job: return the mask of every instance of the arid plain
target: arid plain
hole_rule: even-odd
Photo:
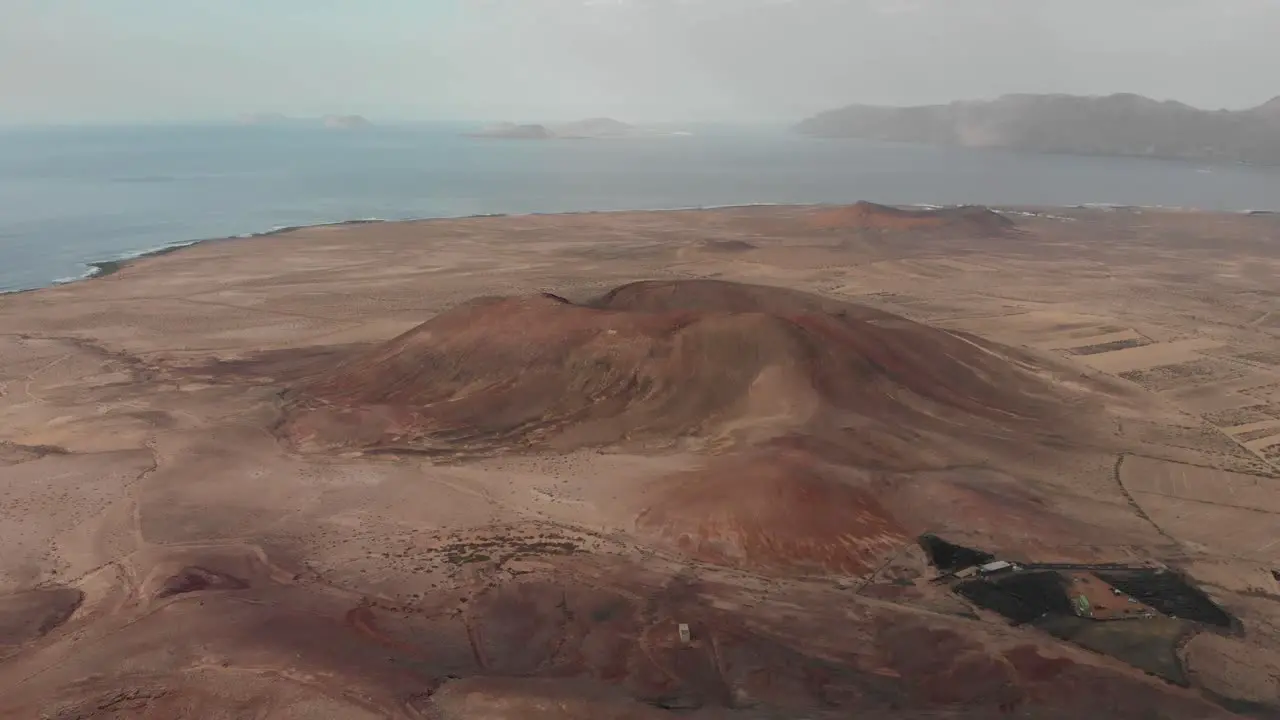
[[[316,227],[266,237],[209,242],[131,263],[104,277],[0,299],[0,718],[76,718],[1201,718],[1280,715],[1280,216],[1113,208],[904,211],[864,204],[463,219]],[[1092,607],[1091,625],[1010,621],[953,585],[919,537],[929,535],[1020,565],[1058,565]],[[1231,619],[1217,625],[1181,615],[1105,573],[1113,565],[1182,577]],[[1114,595],[1127,616],[1111,620],[1102,603]]]

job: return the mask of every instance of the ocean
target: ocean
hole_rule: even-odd
[[[279,228],[353,220],[723,206],[762,203],[845,203],[861,200],[895,204],[1073,205],[1094,203],[1230,210],[1276,209],[1280,202],[1280,170],[1135,159],[1043,155],[809,139],[778,129],[699,127],[690,135],[607,140],[535,141],[464,138],[468,126],[437,124],[344,131],[305,127],[219,126],[0,129],[0,293],[84,278],[94,262],[121,259],[194,240],[260,233]]]

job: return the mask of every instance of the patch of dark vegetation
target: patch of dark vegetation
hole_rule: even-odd
[[[1069,352],[1073,355],[1080,356],[1085,356],[1145,346],[1151,343],[1145,338],[1134,338],[1080,347],[1071,348]]]
[[[1058,638],[1099,653],[1113,657],[1159,678],[1184,687],[1189,685],[1187,674],[1177,655],[1178,644],[1190,628],[1185,623],[1167,618],[1160,618],[1131,622],[1097,622],[1084,618],[1067,615],[1047,615],[1034,623],[1036,627]]]
[[[1275,435],[1280,435],[1280,426],[1271,426],[1273,427],[1263,428],[1243,433],[1234,434],[1233,437],[1236,441],[1244,443],[1262,439]]]
[[[682,711],[697,710],[706,703],[702,698],[692,693],[669,695],[645,700],[646,703],[662,710],[673,711]]]
[[[1280,367],[1280,353],[1272,351],[1257,351],[1237,355],[1239,359],[1262,364]]]
[[[995,558],[991,554],[949,542],[931,533],[927,533],[919,537],[919,543],[933,565],[940,570],[950,572],[991,562]]]
[[[1126,436],[1144,443],[1199,451],[1209,455],[1217,455],[1220,462],[1224,458],[1234,458],[1254,464],[1258,460],[1255,455],[1211,425],[1202,425],[1194,427],[1177,427],[1140,420],[1126,420],[1123,426],[1123,431]]]
[[[1261,720],[1273,720],[1280,716],[1280,706],[1261,703],[1254,701],[1228,697],[1201,687],[1202,693],[1211,701],[1230,712],[1240,716],[1254,718]]]
[[[1186,672],[1178,656],[1178,646],[1192,628],[1191,621],[1232,628],[1233,619],[1210,601],[1204,594],[1176,573],[1162,569],[1089,566],[1093,574],[1116,589],[1169,616],[1138,615],[1115,622],[1103,622],[1092,616],[1081,616],[1072,599],[1072,589],[1069,578],[1054,570],[1037,570],[970,580],[953,585],[954,591],[982,608],[996,612],[1016,625],[1030,625],[1061,639],[1117,659],[1169,682],[1183,686],[1189,683]]]
[[[1158,392],[1184,385],[1189,381],[1201,381],[1209,379],[1222,380],[1243,377],[1244,371],[1237,367],[1225,367],[1218,361],[1206,359],[1196,361],[1120,373],[1119,377],[1139,385],[1148,390]]]
[[[1091,563],[1084,565],[1077,563],[1040,563],[1031,562],[1027,563],[1019,563],[1019,566],[1027,570],[1053,570],[1057,571],[1076,570],[1076,571],[1083,570],[1095,571],[1101,569],[1105,569],[1124,570],[1131,569],[1132,566],[1119,563]]]
[[[204,568],[192,566],[184,568],[174,575],[167,578],[156,594],[157,599],[188,593],[210,590],[239,590],[248,588],[249,584],[240,578]]]
[[[1204,420],[1218,427],[1231,427],[1276,419],[1280,419],[1280,406],[1274,405],[1262,404],[1243,408],[1236,408],[1203,415]]]
[[[153,706],[171,694],[174,690],[158,686],[147,687],[119,687],[88,699],[51,708],[40,715],[41,720],[98,720],[106,718],[156,717]]]
[[[738,240],[710,240],[703,243],[706,249],[719,252],[738,253],[757,249],[757,246],[749,242]]]
[[[1156,610],[1167,615],[1217,627],[1231,629],[1238,627],[1238,622],[1228,613],[1217,605],[1202,591],[1177,572],[1164,569],[1133,569],[1129,570],[1100,570],[1095,573],[1101,579],[1121,591]]]
[[[78,589],[66,587],[57,587],[23,592],[8,596],[0,597],[0,646],[18,646],[24,643],[44,636],[66,622],[75,612],[83,602],[84,594]]]
[[[628,609],[628,605],[624,599],[616,598],[610,602],[597,606],[590,611],[590,617],[593,622],[602,623],[610,621],[619,616]]]
[[[1098,334],[1103,334],[1123,332],[1131,329],[1125,327],[1113,325],[1101,325],[1103,326],[1098,326],[1093,330]]]
[[[438,448],[431,448],[384,445],[365,449],[361,451],[363,455],[369,457],[392,456],[402,456],[449,460],[456,460],[477,459],[485,456],[480,454],[472,455],[452,449]]]
[[[466,541],[455,541],[442,546],[440,550],[446,562],[456,565],[495,561],[500,564],[510,561],[526,559],[543,556],[569,555],[580,551],[579,544],[563,536],[553,535],[530,538],[499,537],[484,540]]]
[[[4,441],[0,441],[0,464],[18,464],[42,458],[51,455],[65,455],[69,452],[63,447],[47,445],[26,445]]]
[[[1050,571],[1038,571],[1005,576],[997,579],[980,579],[963,582],[955,586],[955,592],[985,609],[996,612],[1018,625],[1034,622],[1048,614],[1065,615],[1074,615],[1073,607],[1067,592],[1066,580],[1058,573]]]

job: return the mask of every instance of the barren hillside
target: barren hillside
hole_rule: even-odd
[[[1280,708],[1280,561],[1275,541],[1280,455],[1280,313],[1272,282],[1280,273],[1277,218],[1118,209],[912,209],[862,205],[490,218],[303,229],[263,239],[218,241],[131,263],[101,279],[0,298],[0,717],[27,718],[870,718],[1273,717]]]

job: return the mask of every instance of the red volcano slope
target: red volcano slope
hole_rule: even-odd
[[[769,573],[811,572],[860,576],[871,571],[910,540],[907,532],[863,483],[799,451],[771,447],[766,451],[727,455],[713,460],[704,468],[660,479],[651,486],[650,501],[635,520],[637,529],[699,561]]]
[[[397,338],[291,388],[282,431],[301,448],[407,452],[463,456],[524,449],[569,449],[625,443],[663,444],[692,439],[737,443],[789,436],[829,436],[825,442],[857,447],[866,460],[888,465],[924,436],[947,442],[974,437],[1024,436],[1059,406],[1049,385],[999,355],[960,336],[868,308],[778,288],[702,280],[631,283],[583,306],[552,296],[480,299],[449,310]]]

